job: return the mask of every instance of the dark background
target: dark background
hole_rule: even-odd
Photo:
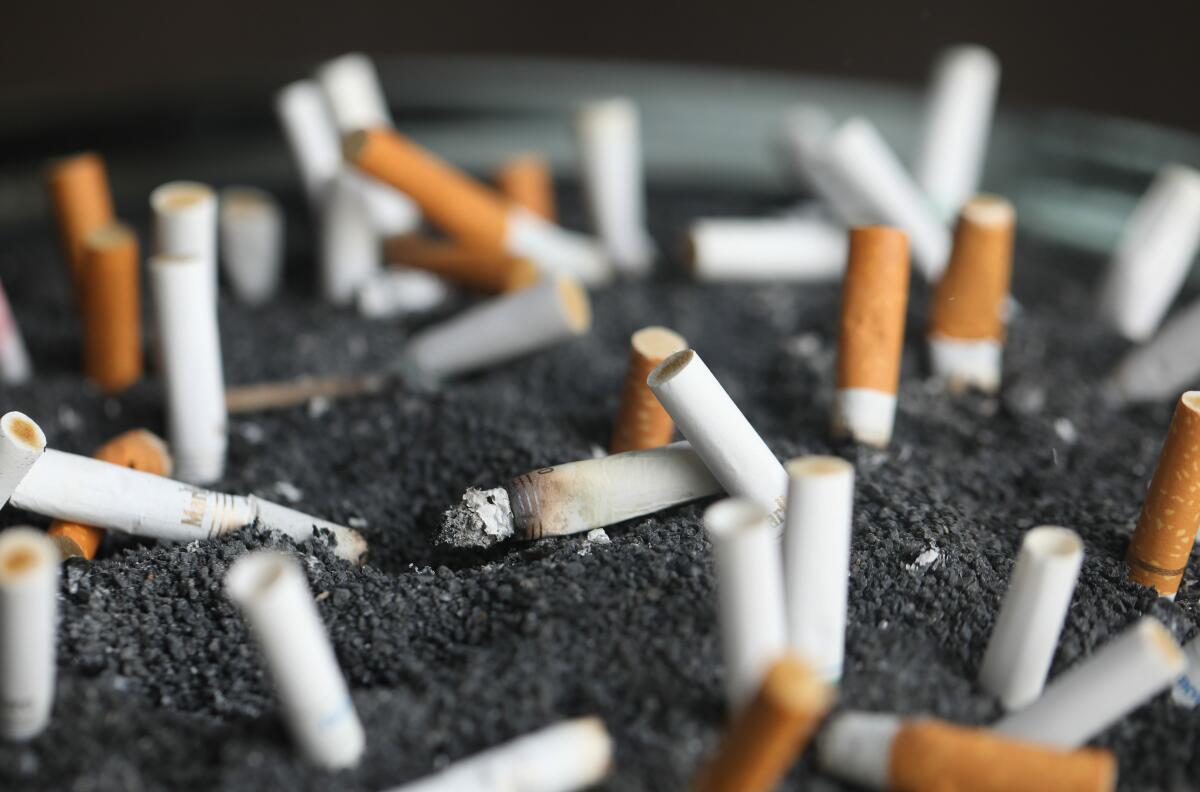
[[[8,112],[32,113],[43,107],[134,100],[218,86],[254,86],[303,74],[318,60],[358,48],[374,54],[431,53],[555,54],[724,64],[853,76],[914,85],[924,83],[933,53],[948,43],[971,41],[993,47],[1003,62],[1003,101],[1025,105],[1073,107],[1146,119],[1190,129],[1200,128],[1200,94],[1196,94],[1200,3],[1051,3],[942,0],[920,3],[817,2],[745,0],[682,2],[590,2],[518,0],[514,2],[355,0],[332,3],[221,0],[57,4],[7,1],[0,19],[0,98]]]

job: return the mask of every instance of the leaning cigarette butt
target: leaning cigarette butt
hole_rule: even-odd
[[[841,276],[846,264],[847,242],[844,227],[820,216],[763,219],[701,219],[692,223],[686,241],[686,257],[695,278],[708,281],[793,281],[802,282],[836,280]]]
[[[0,495],[4,498],[0,502],[0,506],[8,502],[17,487],[45,451],[46,439],[42,430],[32,419],[20,412],[12,411],[0,416]]]
[[[444,303],[450,292],[443,280],[427,272],[412,268],[396,266],[379,270],[359,288],[355,303],[361,315],[373,319],[393,318],[429,312]]]
[[[976,45],[960,45],[949,48],[940,55],[934,67],[925,112],[924,125],[914,167],[915,179],[943,218],[949,221],[978,189],[983,169],[1000,75],[1000,67],[997,57],[984,47]]]
[[[271,194],[254,187],[230,187],[222,190],[220,196],[219,223],[221,256],[227,278],[236,297],[246,304],[257,305],[268,301],[278,290],[284,255],[284,217],[279,204]]]
[[[854,486],[854,466],[841,458],[826,456],[807,456],[790,459],[786,465],[789,480],[783,551],[790,647],[792,652],[810,662],[820,679],[835,682],[841,679],[844,655]]]
[[[284,533],[299,544],[313,539],[315,530],[330,532],[336,541],[336,556],[361,564],[367,548],[362,536],[351,529],[297,512],[253,496],[236,496],[193,487],[179,481],[87,457],[47,449],[11,495],[14,506],[58,520],[160,540],[185,543],[215,538],[259,522],[262,527]]]
[[[341,168],[342,160],[339,135],[327,108],[321,87],[316,81],[302,80],[286,86],[275,95],[275,110],[304,187],[310,208],[315,212],[319,209],[326,190]]]
[[[713,758],[698,776],[691,788],[696,792],[768,792],[775,787],[807,745],[817,725],[829,710],[834,698],[833,690],[803,662],[791,656],[784,656],[772,664],[753,700],[733,721]]]
[[[332,769],[356,765],[365,749],[366,737],[306,579],[296,558],[278,552],[258,551],[241,556],[230,568],[225,579],[227,595],[238,605],[263,656],[290,732],[308,760],[322,767]]]
[[[87,152],[52,161],[48,169],[47,181],[56,216],[63,248],[73,285],[78,289],[79,277],[83,264],[83,251],[84,241],[88,234],[112,222],[114,218],[111,194],[104,161],[98,154]]]
[[[783,467],[696,352],[689,348],[670,356],[649,374],[647,383],[680,430],[730,496],[750,498],[767,510],[775,527],[781,525],[788,477]]]
[[[1003,718],[992,727],[998,733],[1014,738],[1061,748],[1075,748],[1084,744],[1172,683],[1187,668],[1184,654],[1167,629],[1151,617],[1143,617],[1137,623],[1090,656],[1054,679],[1037,700],[1027,707]]]
[[[850,711],[833,716],[824,729],[818,743],[819,764],[832,775],[867,789],[919,792],[926,790],[971,790],[975,792],[1112,792],[1117,782],[1117,760],[1111,752],[1099,749],[1059,750],[1006,738],[982,729],[961,726],[930,718],[902,719],[898,716]]]
[[[494,298],[414,335],[407,344],[401,368],[419,380],[435,382],[482,368],[497,365],[565,340],[583,335],[590,329],[592,318],[590,301],[584,288],[575,279],[559,276],[545,279],[526,289]]]
[[[171,477],[173,470],[173,461],[165,442],[156,435],[144,429],[134,429],[116,436],[101,447],[93,456],[98,460],[160,476]],[[104,530],[87,525],[59,520],[52,523],[46,533],[58,544],[63,557],[78,556],[90,560],[94,558],[104,534]]]
[[[891,440],[900,372],[908,294],[909,268],[907,236],[899,229],[882,226],[853,228],[850,232],[849,258],[842,289],[836,392],[833,420],[833,433],[848,435],[859,442],[884,448]]]
[[[5,740],[23,741],[37,736],[49,723],[55,691],[59,572],[59,554],[54,543],[38,530],[23,526],[0,531],[0,734]]]
[[[324,298],[335,305],[347,305],[353,301],[359,289],[378,272],[382,264],[382,255],[377,232],[368,213],[362,193],[353,174],[342,170],[331,182],[325,195],[319,221],[320,253],[319,266],[321,291]]]
[[[370,58],[362,53],[349,53],[322,63],[316,70],[315,77],[321,88],[331,115],[339,131],[345,134],[360,129],[382,126],[392,126],[393,122],[376,68]]]
[[[647,378],[652,370],[670,355],[687,348],[687,341],[681,336],[668,328],[653,326],[636,331],[630,338],[630,355],[610,447],[610,453],[659,447],[669,443],[674,431],[674,424],[647,384]]]
[[[176,461],[178,479],[189,483],[206,484],[220,479],[224,473],[227,444],[227,414],[225,408],[224,381],[216,305],[211,296],[211,280],[205,264],[198,256],[179,257],[159,255],[150,260],[150,276],[154,297],[166,392],[168,436]]]
[[[1196,300],[1170,317],[1151,341],[1128,352],[1110,375],[1109,382],[1120,398],[1130,402],[1143,402],[1172,398],[1200,380],[1200,357],[1193,353],[1196,338],[1200,336],[1200,300]]]
[[[605,779],[612,767],[612,739],[600,718],[590,717],[566,721],[511,741],[460,761],[429,777],[395,788],[389,792],[538,792],[572,792],[589,788]]]
[[[489,293],[498,293],[515,291],[530,285],[539,279],[537,267],[529,260],[504,253],[473,248],[454,242],[434,240],[422,235],[409,233],[390,237],[385,241],[385,257],[387,262],[424,270],[466,288]]]
[[[633,519],[720,492],[720,485],[686,441],[659,448],[627,452],[537,469],[516,477],[505,486],[488,490],[468,489],[459,505],[447,511],[438,543],[461,547],[485,547],[511,538],[526,541],[544,537],[569,535]]]
[[[27,348],[3,284],[0,282],[0,383],[7,385],[18,385],[27,383],[32,378],[32,365]]]
[[[549,164],[544,157],[533,153],[525,153],[510,158],[503,162],[494,177],[499,191],[512,201],[546,220],[553,222],[556,218],[555,200],[553,178]]]
[[[1128,339],[1139,342],[1149,339],[1158,327],[1184,283],[1200,243],[1200,171],[1174,163],[1161,169],[1127,221],[1108,267],[1099,296],[1099,311],[1106,321]]]
[[[1172,689],[1172,700],[1175,704],[1194,710],[1200,703],[1200,637],[1193,639],[1183,647],[1186,660],[1185,672],[1176,679]]]
[[[80,278],[80,303],[84,333],[83,342],[85,375],[107,393],[115,393],[125,389],[142,377],[143,367],[139,251],[137,239],[131,228],[121,224],[111,224],[88,234],[84,246],[84,261]]]
[[[967,203],[960,214],[949,264],[934,292],[930,308],[929,343],[931,362],[934,375],[947,381],[953,388],[976,387],[986,392],[994,392],[1000,387],[1001,361],[1005,330],[1004,315],[1009,293],[1015,213],[1009,201],[995,196],[978,196]]]
[[[832,214],[845,225],[856,225],[868,221],[864,208],[859,205],[853,194],[848,192],[831,176],[824,158],[824,146],[837,125],[831,114],[821,106],[805,104],[787,110],[781,125],[781,142],[788,166],[797,181],[813,196],[821,200]]]
[[[705,529],[711,543],[718,595],[718,609],[729,711],[736,716],[752,699],[773,663],[786,653],[787,643],[781,554],[776,529],[771,520],[771,514],[754,501],[743,498],[727,498],[708,508],[704,516]]]
[[[354,376],[305,377],[290,381],[258,383],[246,385],[232,386],[225,391],[225,402],[228,413],[247,413],[286,408],[304,404],[315,398],[339,398],[380,393],[387,384],[386,376],[372,375]]]
[[[1073,530],[1055,526],[1040,526],[1029,531],[1023,539],[1004,600],[991,635],[980,671],[980,685],[996,697],[1007,710],[1019,709],[1032,703],[1040,696],[1054,655],[1078,577],[1084,553],[1082,540]]]
[[[532,259],[539,268],[549,272],[576,276],[587,283],[604,283],[612,277],[607,261],[593,240],[565,230],[519,207],[513,207],[498,194],[443,161],[393,130],[374,128],[353,133],[344,139],[343,150],[347,161],[412,197],[429,220],[466,245]]]
[[[215,303],[218,294],[217,249],[218,241],[217,220],[217,195],[210,186],[198,182],[178,181],[163,184],[151,193],[150,204],[154,214],[155,255],[194,258],[206,272],[210,301]]]

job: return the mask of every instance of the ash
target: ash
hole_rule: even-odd
[[[443,524],[435,539],[437,543],[448,547],[471,548],[487,548],[512,537],[514,530],[514,519],[507,490],[502,487],[484,491],[471,487],[463,494],[461,503],[445,512]]]

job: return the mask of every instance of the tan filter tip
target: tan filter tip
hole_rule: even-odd
[[[570,327],[575,333],[584,333],[590,328],[592,320],[592,312],[590,300],[586,290],[579,281],[570,277],[561,276],[556,279],[556,286],[560,301]]]
[[[665,327],[652,326],[636,331],[630,338],[630,355],[610,446],[611,453],[660,447],[670,442],[674,431],[674,424],[647,384],[648,376],[661,362],[672,354],[687,348],[687,342],[681,335]]]
[[[1004,334],[1004,316],[1011,276],[1013,239],[1016,216],[1012,205],[1000,196],[984,195],[972,199],[962,209],[955,232],[952,253],[945,273],[935,289],[931,304],[930,335],[949,339],[1002,341]]]
[[[890,394],[896,394],[899,380],[910,272],[908,238],[902,230],[886,226],[867,226],[851,228],[849,256],[842,292],[836,387],[840,389],[867,389]]]

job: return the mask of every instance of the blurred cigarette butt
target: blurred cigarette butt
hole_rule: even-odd
[[[8,297],[0,282],[0,382],[9,385],[17,385],[27,383],[32,375],[32,365],[25,342]]]
[[[0,531],[0,738],[15,741],[29,740],[42,732],[50,721],[55,690],[59,575],[59,559],[54,544],[40,531],[24,525]]]
[[[884,448],[891,439],[899,380],[908,294],[909,272],[908,244],[906,235],[898,229],[884,226],[867,226],[851,229],[849,256],[842,292],[837,370],[837,388],[833,424],[835,434],[848,435],[857,441]]]
[[[766,792],[773,789],[804,749],[817,725],[829,710],[834,697],[831,687],[819,679],[805,663],[786,655],[771,666],[756,696],[734,721],[722,741],[715,756],[693,784],[693,792]]]
[[[556,208],[552,173],[548,163],[544,157],[533,153],[525,153],[510,158],[503,163],[496,173],[495,180],[498,189],[512,201],[539,216],[552,222],[556,220]]]
[[[1172,419],[1126,558],[1130,580],[1155,588],[1161,596],[1173,598],[1181,583],[1200,523],[1200,398],[1200,391],[1188,391],[1181,396]]]
[[[960,214],[949,264],[933,294],[929,332],[931,360],[935,376],[946,379],[952,388],[976,387],[987,392],[995,392],[1000,384],[1002,351],[1005,333],[1004,318],[1011,274],[1015,211],[1007,200],[995,196],[979,196],[967,203]]]
[[[455,242],[435,240],[420,234],[404,234],[389,237],[385,242],[385,257],[388,262],[422,269],[466,288],[488,293],[499,293],[519,290],[534,283],[539,277],[539,270],[530,260],[505,253],[469,247]]]
[[[215,304],[218,294],[217,250],[218,244],[218,200],[216,192],[207,184],[190,181],[173,181],[161,185],[153,190],[149,199],[154,218],[154,250],[156,255],[180,258],[195,258],[204,270],[210,289],[209,300]]]
[[[286,408],[306,403],[314,398],[337,398],[373,394],[382,391],[386,383],[386,378],[380,375],[357,376],[305,377],[290,381],[260,383],[229,387],[225,392],[226,407],[229,413],[246,413]]]
[[[65,256],[68,262],[73,284],[78,289],[80,274],[84,261],[84,242],[88,234],[112,222],[114,218],[111,194],[104,161],[97,153],[85,152],[51,162],[48,171],[48,184],[54,206]]]
[[[0,507],[7,502],[38,460],[45,453],[46,439],[44,433],[38,425],[25,414],[15,411],[11,411],[0,417]]]
[[[630,338],[630,356],[610,448],[610,453],[658,447],[669,443],[675,430],[671,418],[648,386],[647,379],[651,371],[670,355],[687,348],[687,341],[677,333],[664,327],[652,326],[636,331]]]
[[[173,462],[166,444],[160,437],[145,429],[134,429],[118,435],[106,443],[94,455],[94,459],[164,477],[170,477],[173,469]],[[46,532],[58,545],[63,557],[78,556],[90,560],[94,559],[104,534],[102,529],[74,522],[55,520]]]
[[[115,393],[125,389],[142,377],[143,369],[139,252],[137,237],[129,227],[119,223],[105,226],[87,235],[84,246],[84,261],[80,278],[81,304],[84,332],[83,342],[85,375],[107,393]]]

